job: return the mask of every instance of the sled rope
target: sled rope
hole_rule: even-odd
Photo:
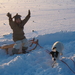
[[[63,62],[74,74],[75,74],[75,73],[65,61],[61,60],[59,61]],[[50,54],[50,51],[48,50],[45,51],[49,54]],[[74,60],[70,58],[74,63],[75,65],[75,61]]]
[[[72,60],[74,62],[74,66],[75,66],[75,62],[71,57],[70,60]]]
[[[75,74],[75,73],[65,61],[61,60],[71,71]]]

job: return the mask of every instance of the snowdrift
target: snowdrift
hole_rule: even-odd
[[[74,61],[75,59],[75,53],[74,55],[75,51],[75,32],[66,32],[60,31],[62,32],[58,32],[44,35],[40,35],[37,37],[35,38],[40,40],[39,41],[40,45],[44,48],[38,48],[30,53],[28,54],[22,54],[16,55],[16,54],[12,56],[6,55],[5,51],[4,50],[0,50],[0,74],[3,75],[61,75],[59,74],[64,75],[74,75],[74,74],[65,64],[60,61],[58,61],[58,62],[54,68],[51,67],[51,62],[52,64],[51,57],[50,55],[46,53],[46,49],[51,50],[51,46],[52,46],[54,42],[59,41],[61,41],[64,45],[65,48],[63,52],[64,56],[63,54],[63,57],[66,57],[62,59],[69,64],[68,65],[74,70],[75,69],[74,64],[70,59],[71,57]],[[4,44],[8,44],[13,43],[12,38],[7,38],[12,36],[12,34],[7,34],[9,35],[6,35],[0,38],[0,41],[1,39],[0,45]]]

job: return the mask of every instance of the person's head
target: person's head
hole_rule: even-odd
[[[18,24],[21,23],[21,15],[18,15],[18,13],[12,18],[14,18],[16,23]]]

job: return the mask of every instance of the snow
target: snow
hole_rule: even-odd
[[[74,75],[74,73],[63,63],[59,60],[55,67],[53,69],[51,66],[51,62],[52,64],[51,56],[46,52],[47,48],[50,52],[51,50],[51,48],[54,42],[59,41],[63,43],[64,45],[63,56],[59,58],[63,60],[71,67],[71,68],[74,72],[75,66],[75,65],[72,60],[69,59],[72,58],[75,62],[75,0],[0,0],[0,46],[7,44],[11,44],[13,43],[12,36],[12,30],[11,30],[9,25],[7,15],[6,17],[7,12],[10,12],[12,15],[13,16],[17,13],[21,14],[22,15],[22,19],[27,15],[29,8],[31,11],[31,17],[27,24],[26,24],[24,29],[25,35],[26,36],[28,40],[35,37],[37,39],[39,39],[39,44],[44,48],[37,48],[33,51],[27,54],[22,54],[10,56],[6,54],[5,50],[0,49],[0,75]]]

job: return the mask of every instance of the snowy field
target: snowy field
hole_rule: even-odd
[[[40,40],[39,41],[40,45],[44,48],[37,48],[33,51],[28,54],[22,54],[16,55],[16,54],[12,56],[7,55],[4,50],[0,49],[0,75],[75,75],[75,63],[69,58],[71,58],[75,61],[75,4],[75,0],[0,0],[0,46],[5,44],[9,44],[13,43],[12,38],[12,30],[11,30],[9,25],[7,15],[6,17],[7,12],[10,12],[12,15],[13,17],[16,13],[20,13],[18,14],[22,15],[22,20],[28,13],[29,8],[31,12],[31,17],[27,24],[26,24],[24,29],[25,35],[26,36],[28,40],[35,37],[35,38]],[[59,58],[63,60],[70,66],[71,69],[67,68],[69,67],[63,63],[59,60],[55,67],[53,69],[51,66],[51,56],[46,52],[46,48],[47,49],[51,51],[51,48],[54,42],[57,42],[55,41],[59,41],[63,43],[64,45],[63,56]],[[34,31],[34,32],[31,31],[35,30]],[[73,70],[74,72],[72,72]],[[63,57],[65,58],[62,58]],[[71,70],[72,68],[72,71]]]

